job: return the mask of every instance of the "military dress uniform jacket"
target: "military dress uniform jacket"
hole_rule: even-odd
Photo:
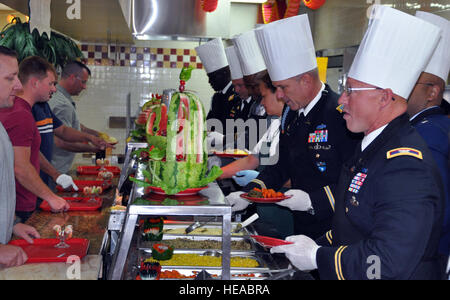
[[[437,167],[427,146],[423,140],[410,124],[408,116],[404,114],[389,123],[379,136],[362,152],[360,145],[352,158],[343,166],[335,196],[336,201],[332,229],[315,242],[323,246],[317,250],[316,258],[320,279],[439,279],[439,261],[437,257],[437,249],[442,221],[443,189]]]
[[[334,210],[334,200],[330,186],[337,184],[342,164],[351,157],[360,138],[347,130],[345,121],[336,109],[339,96],[326,85],[320,99],[305,117],[299,117],[298,111],[289,111],[286,118],[286,109],[283,113],[279,145],[279,156],[278,161],[275,165],[267,166],[256,179],[263,181],[267,188],[278,190],[290,179],[291,183],[291,189],[299,189],[309,193],[315,211],[314,215],[307,212],[294,211],[294,233],[299,234],[304,234],[314,239],[319,237],[331,228],[331,220]],[[252,182],[243,189],[247,191],[260,186]]]
[[[411,123],[416,129],[425,141],[429,148],[438,166],[444,184],[445,196],[446,196],[445,207],[443,230],[439,250],[441,254],[448,257],[450,254],[450,206],[449,183],[448,165],[449,161],[449,142],[450,120],[447,116],[442,108],[436,106],[421,112],[412,119]]]
[[[222,125],[222,130],[220,133],[224,134],[226,127],[226,119],[235,119],[234,113],[232,113],[232,109],[236,107],[236,103],[240,102],[239,96],[235,93],[233,85],[231,85],[224,91],[216,92],[212,98],[211,104],[211,108],[207,115],[207,120],[212,119],[219,119]]]

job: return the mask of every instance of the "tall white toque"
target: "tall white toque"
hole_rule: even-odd
[[[421,11],[417,11],[415,16],[433,24],[441,28],[442,30],[441,38],[427,66],[424,71],[439,77],[446,82],[448,78],[450,66],[450,22],[446,19],[436,15],[426,12]]]
[[[233,39],[234,44],[236,47],[240,61],[242,70],[244,76],[252,75],[267,69],[256,39],[255,34],[255,30],[252,30],[241,34],[237,36]]]
[[[279,81],[291,78],[317,68],[317,63],[314,45],[309,22],[307,14],[303,14],[273,22],[256,29],[256,35],[267,69],[272,81]]]
[[[195,48],[197,54],[200,58],[203,65],[207,73],[211,73],[227,66],[228,66],[228,62],[226,57],[224,48],[222,40],[219,37],[210,41]]]
[[[395,94],[407,99],[415,85],[418,78],[427,65],[436,47],[441,35],[441,29],[434,25],[418,18],[389,7],[380,5],[374,5],[371,14],[368,27],[349,72],[348,77],[382,88],[391,88]]]
[[[226,48],[225,49],[226,56],[230,67],[231,77],[231,79],[234,80],[243,78],[243,73],[242,71],[240,62],[235,46],[231,46]]]

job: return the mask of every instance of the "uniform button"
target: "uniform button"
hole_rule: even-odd
[[[359,206],[359,202],[357,201],[355,196],[352,196],[352,200],[351,198],[350,203],[354,206]]]
[[[320,154],[317,153],[315,157],[318,158],[320,157]]]
[[[349,209],[348,211],[348,207],[345,208],[346,213],[348,213]]]

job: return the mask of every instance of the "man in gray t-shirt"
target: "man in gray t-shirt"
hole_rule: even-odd
[[[76,111],[76,107],[72,97],[80,94],[82,90],[86,89],[87,82],[91,73],[87,66],[77,61],[73,61],[66,64],[62,71],[61,78],[57,86],[57,91],[48,102],[53,114],[67,126],[95,136],[99,137],[99,132],[95,130],[88,128],[79,122]],[[53,152],[52,164],[60,173],[66,173],[70,170],[76,153],[89,152],[97,152],[104,149],[98,148],[90,144],[66,142],[55,136]],[[112,147],[112,145],[105,143],[106,147]]]
[[[6,245],[11,238],[13,233],[17,236],[23,238],[32,244],[32,237],[40,238],[39,234],[33,227],[23,224],[15,222],[16,193],[15,188],[14,163],[14,153],[12,145],[8,135],[0,121],[0,267],[9,267],[18,266],[24,264],[28,258],[25,252],[19,247]],[[7,108],[12,106],[17,93],[23,88],[18,78],[18,71],[19,71],[16,53],[0,45],[0,109]]]

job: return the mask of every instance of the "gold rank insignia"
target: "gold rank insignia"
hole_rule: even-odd
[[[235,95],[234,94],[232,95],[228,98],[228,101],[232,101],[234,99]]]
[[[423,159],[422,152],[418,150],[412,148],[408,148],[404,147],[405,148],[399,148],[393,149],[389,151],[386,153],[387,157],[387,159],[389,159],[400,156],[410,156],[415,157],[421,160]]]

